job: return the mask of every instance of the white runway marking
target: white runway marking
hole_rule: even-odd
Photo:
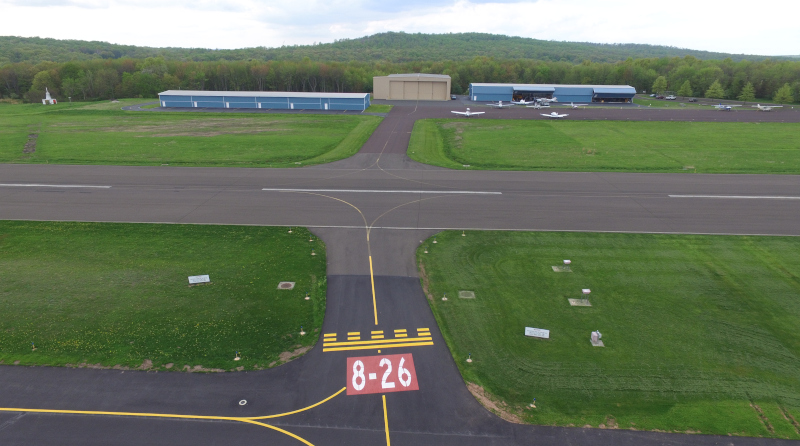
[[[92,188],[109,189],[113,186],[107,186],[85,185],[65,185],[43,184],[0,184],[0,187],[41,187],[64,188]]]
[[[372,190],[350,189],[300,189],[278,188],[263,188],[262,191],[300,192],[319,192],[334,193],[338,192],[343,193],[393,193],[416,194],[458,194],[481,195],[502,195],[502,192],[484,191],[436,191],[414,190]]]
[[[800,200],[800,197],[792,196],[748,196],[726,195],[669,195],[670,198],[706,198],[729,199],[757,199],[780,200]]]

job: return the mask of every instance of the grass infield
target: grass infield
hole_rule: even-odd
[[[444,337],[465,380],[483,387],[507,413],[531,424],[607,427],[800,439],[800,256],[800,238],[568,233],[467,232],[438,233],[436,245],[427,240],[417,252],[423,284]],[[581,298],[583,288],[591,288],[590,307],[571,307],[567,298]],[[525,326],[550,330],[549,341],[524,336]],[[592,347],[589,336],[593,330],[601,330],[605,347]],[[553,272],[566,259],[572,260],[571,272]],[[459,299],[459,290],[475,291],[475,299]],[[536,398],[536,410],[527,406]],[[471,352],[473,363],[465,362]]]
[[[458,169],[468,165],[470,169],[572,171],[730,173],[767,174],[800,174],[800,153],[797,136],[800,124],[788,123],[751,123],[592,121],[492,120],[466,120],[434,119],[416,121],[407,153],[411,158],[423,163]]]
[[[182,370],[185,366],[227,370],[242,367],[250,370],[275,366],[302,352],[315,343],[325,312],[326,273],[325,246],[305,229],[272,227],[0,221],[0,334],[0,361],[5,364],[38,365],[94,364],[138,368],[150,361],[154,369]],[[212,283],[189,287],[187,276],[209,274]],[[297,282],[294,290],[277,290],[279,281]],[[308,335],[299,336],[301,324]],[[242,360],[233,361],[237,349]],[[303,299],[309,291],[311,300]]]
[[[0,163],[19,163],[142,165],[261,167],[292,167],[324,163],[346,158],[358,151],[381,121],[382,117],[366,115],[330,115],[215,113],[177,113],[127,112],[119,110],[121,106],[143,102],[139,99],[111,103],[75,104],[63,103],[51,106],[36,104],[18,105],[0,104]]]

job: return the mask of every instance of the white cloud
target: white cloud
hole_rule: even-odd
[[[313,0],[301,2],[286,0],[178,0],[169,2],[147,0],[0,0],[4,17],[34,17],[38,20],[5,20],[1,34],[8,35],[34,36],[88,40],[100,40],[133,45],[228,48],[306,44],[358,37],[385,31],[436,33],[457,32],[482,32],[529,37],[547,40],[611,43],[644,43],[722,52],[779,55],[800,53],[800,28],[793,22],[795,2],[784,0],[764,0],[755,5],[737,1],[672,0],[667,8],[634,0],[549,0],[527,1],[445,0],[410,0],[394,2],[371,0]],[[747,11],[756,9],[770,22],[749,23]]]

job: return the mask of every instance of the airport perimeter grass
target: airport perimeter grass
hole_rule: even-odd
[[[466,164],[471,169],[565,171],[662,172],[778,174],[800,174],[800,124],[786,123],[647,122],[631,121],[459,120],[436,119],[416,121],[408,150],[409,157],[419,162],[462,170]]]
[[[0,104],[0,163],[17,163],[144,165],[259,167],[293,167],[324,163],[346,158],[356,153],[366,141],[383,118],[377,116],[361,115],[209,113],[191,112],[128,112],[119,110],[120,106],[143,102],[140,98],[119,103],[67,104],[48,106],[37,104],[18,105]]]
[[[309,231],[296,227],[291,234],[279,227],[0,221],[0,361],[5,364],[35,365],[93,365],[138,368],[149,359],[153,369],[183,370],[184,366],[229,370],[240,367],[250,370],[278,365],[298,350],[315,344],[325,311],[326,275],[325,246],[315,238],[309,243]],[[189,287],[187,276],[210,274],[211,284]],[[295,290],[277,290],[279,281],[296,281]],[[299,336],[301,324],[308,335]],[[242,360],[233,361],[237,349]],[[312,247],[318,255],[310,256]],[[310,301],[303,298],[310,291]]]
[[[800,439],[800,246],[800,238],[625,234],[481,232],[446,231],[437,235],[437,245],[426,240],[416,254],[435,316],[465,381],[476,383],[508,405],[507,410],[532,424],[585,426],[775,437]],[[567,298],[582,298],[582,288],[591,288],[590,307],[571,307]],[[525,326],[551,330],[549,341],[524,336]],[[600,329],[605,348],[591,346],[590,332]],[[551,266],[562,266],[563,259],[570,259],[572,272],[554,272]],[[474,290],[476,299],[459,299],[458,290]],[[536,410],[526,407],[536,398]],[[465,362],[471,352],[473,363]]]
[[[371,104],[365,111],[365,112],[372,113],[389,113],[393,107],[393,105],[385,104]]]

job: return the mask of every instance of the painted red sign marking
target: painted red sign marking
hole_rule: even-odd
[[[363,357],[352,357],[347,359],[347,395],[356,395],[419,390],[412,353],[393,355],[383,355]]]

